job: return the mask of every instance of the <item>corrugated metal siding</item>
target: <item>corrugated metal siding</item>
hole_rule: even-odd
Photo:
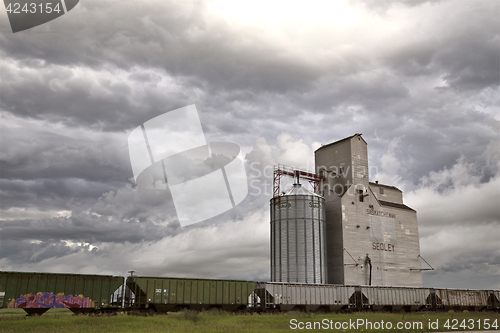
[[[416,305],[425,306],[427,303],[427,299],[430,294],[430,289],[426,288],[409,288],[387,287],[376,287],[362,286],[361,291],[368,299],[368,305],[379,305],[383,306],[392,305],[410,305],[414,306]]]
[[[277,282],[313,283],[322,284],[326,283],[325,226],[324,199],[317,195],[284,195],[271,200],[270,210],[271,214],[271,280]]]

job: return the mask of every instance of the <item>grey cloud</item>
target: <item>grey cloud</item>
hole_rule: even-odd
[[[160,75],[154,73],[150,73],[146,72],[146,73],[141,72],[138,72],[131,74],[127,77],[135,81],[149,83],[153,85],[155,85],[163,79]]]
[[[149,222],[157,220],[161,224],[165,225],[168,223],[176,220],[175,209],[170,194],[169,190],[141,190],[137,188],[132,188],[126,187],[115,191],[111,191],[101,195],[94,205],[89,207],[92,211],[100,215],[113,218],[124,221],[132,220],[142,222]]]
[[[466,270],[473,272],[481,272],[484,274],[494,274],[500,272],[500,252],[495,252],[492,250],[481,250],[477,251],[461,253],[459,256],[454,257],[444,265],[441,269],[446,272],[454,272],[456,273],[461,271]]]
[[[108,135],[90,130],[64,128],[64,127],[42,122],[17,122],[14,117],[3,118],[4,122],[0,136],[2,143],[2,155],[0,159],[0,174],[2,178],[11,179],[22,178],[26,179],[47,178],[80,178],[104,182],[123,181],[132,176],[126,143],[126,136],[122,134],[114,135]],[[16,123],[15,126],[8,126],[7,123]]]
[[[450,258],[444,266],[436,270],[424,272],[423,276],[424,280],[424,285],[440,288],[465,288],[470,289],[472,285],[476,289],[496,289],[500,288],[500,283],[497,276],[500,272],[500,255],[497,248],[487,250],[478,250],[470,252],[464,251]]]
[[[77,127],[84,125],[97,130],[120,130],[129,129],[136,126],[168,109],[169,105],[174,109],[178,102],[172,101],[173,97],[180,97],[177,92],[162,91],[157,87],[148,87],[144,93],[141,86],[131,81],[122,81],[112,75],[121,73],[112,70],[95,72],[91,70],[86,71],[89,76],[76,74],[70,69],[58,66],[47,66],[42,69],[30,68],[9,68],[10,74],[6,74],[5,80],[0,83],[0,105],[3,109],[19,116],[41,119],[56,123],[63,123],[70,126]],[[90,77],[95,74],[99,80]],[[107,77],[113,77],[112,81]]]
[[[53,240],[36,242],[28,240],[20,240],[16,239],[12,240],[8,239],[3,239],[1,248],[0,257],[9,258],[10,261],[14,263],[27,263],[31,264],[51,258],[60,258],[77,252],[82,249],[68,247],[66,242],[60,240],[52,241]],[[85,246],[85,250],[89,249]]]
[[[88,180],[72,178],[61,178],[43,179],[28,180],[14,179],[10,180],[4,179],[0,179],[0,207],[4,209],[15,207],[33,207],[42,210],[50,209],[69,210],[76,205],[87,203],[93,201],[104,193],[121,188],[124,184],[119,182],[113,183],[109,182],[105,183],[97,182],[93,182]]]
[[[401,163],[400,175],[405,179],[410,180],[415,184],[419,183],[422,177],[432,171],[438,171],[447,166],[452,166],[461,156],[465,156],[468,160],[476,161],[481,170],[486,164],[486,159],[481,156],[491,141],[495,139],[495,131],[483,124],[481,118],[486,119],[487,115],[471,112],[461,113],[446,109],[429,113],[418,111],[403,118],[404,124],[399,118],[385,119],[383,123],[371,137],[378,137],[382,140],[374,142],[376,150],[385,149],[394,137],[399,137],[401,142],[396,149]],[[381,128],[384,126],[392,130],[387,131]]]
[[[498,48],[500,37],[500,23],[498,19],[498,4],[493,2],[478,2],[468,3],[468,10],[463,10],[462,3],[455,2],[458,7],[455,13],[432,23],[435,26],[423,25],[405,33],[414,33],[416,37],[398,41],[402,46],[393,46],[383,58],[386,65],[405,75],[416,76],[438,74],[450,88],[460,91],[478,91],[490,87],[496,88],[500,83],[500,53]],[[427,19],[431,22],[439,18],[438,13],[442,13],[442,9],[434,15]],[[454,2],[446,2],[446,8],[452,9]],[[430,36],[426,34],[422,37],[424,30],[432,31],[434,34]],[[450,30],[451,25],[456,28]]]
[[[443,76],[451,87],[460,90],[476,90],[483,89],[487,87],[497,87],[500,83],[499,72],[491,69],[500,69],[500,55],[498,47],[500,40],[500,33],[488,40],[475,40],[468,43],[462,47],[451,47],[447,48],[440,53],[437,59],[448,72]],[[500,25],[496,25],[496,31],[498,32]]]
[[[68,65],[81,64],[97,68],[106,63],[112,63],[128,70],[134,65],[163,68],[175,76],[195,76],[216,86],[229,88],[240,87],[250,87],[254,90],[270,90],[283,92],[290,88],[303,86],[304,79],[312,79],[318,75],[318,70],[282,55],[277,47],[249,33],[235,34],[227,23],[220,18],[207,22],[205,2],[198,2],[177,7],[170,3],[159,2],[154,5],[137,7],[135,2],[120,2],[120,12],[109,3],[97,2],[80,3],[80,11],[72,11],[72,21],[54,22],[46,29],[54,29],[46,32],[45,37],[49,39],[58,38],[59,43],[41,43],[36,33],[27,33],[20,36],[3,36],[4,50],[10,58],[23,59],[31,57],[35,50],[38,55],[54,64]],[[74,38],[58,37],[57,31],[64,28],[65,32],[71,32]],[[22,39],[22,48],[18,38]],[[92,17],[92,24],[87,24]],[[194,7],[186,9],[190,4]]]
[[[386,14],[389,9],[394,7],[401,6],[412,7],[419,6],[425,4],[436,4],[446,0],[399,0],[395,1],[391,0],[379,0],[375,1],[367,0],[354,0],[353,3],[359,3],[373,11],[379,14]]]
[[[150,221],[142,223],[134,221],[126,222],[94,216],[90,214],[80,213],[75,213],[70,218],[56,218],[39,220],[11,221],[1,221],[2,237],[11,241],[16,241],[25,239],[47,241],[69,240],[75,242],[85,242],[93,244],[97,242],[126,242],[134,243],[151,240],[157,240],[176,232],[176,228],[173,223],[171,227],[159,226]],[[2,244],[2,247],[8,247],[8,240],[6,244]]]

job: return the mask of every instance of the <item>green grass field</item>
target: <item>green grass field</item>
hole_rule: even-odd
[[[306,331],[307,325],[313,328],[315,322],[319,322],[314,331],[363,332],[404,332],[461,331],[479,330],[479,323],[481,330],[485,330],[484,323],[500,325],[500,314],[492,312],[450,312],[436,313],[432,312],[420,313],[373,313],[368,312],[344,314],[312,314],[298,313],[276,314],[234,314],[218,311],[208,311],[199,313],[192,311],[186,311],[146,317],[123,314],[112,316],[76,316],[66,309],[52,309],[42,316],[34,317],[27,317],[22,309],[1,309],[0,314],[0,332],[83,332],[87,333],[100,332],[266,332],[270,331],[275,332]],[[439,323],[438,329],[429,329],[429,321]],[[366,320],[364,324],[354,328],[352,323],[358,320]],[[447,320],[451,325],[456,322],[456,329],[443,327]],[[398,322],[411,328],[396,329]],[[376,328],[377,322],[380,326],[383,319],[385,326]],[[372,329],[365,325],[369,321],[372,325]],[[387,329],[388,323],[392,324],[392,329]],[[318,328],[322,323],[323,329]],[[464,327],[459,326],[465,323]]]

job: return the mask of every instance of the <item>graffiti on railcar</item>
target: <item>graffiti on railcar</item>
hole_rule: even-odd
[[[94,308],[94,303],[89,297],[85,297],[82,295],[75,296],[71,295],[65,295],[62,293],[54,294],[47,292],[40,292],[34,295],[30,294],[21,295],[17,300],[11,300],[8,305],[9,308]]]

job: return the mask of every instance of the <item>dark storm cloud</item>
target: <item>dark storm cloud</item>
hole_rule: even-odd
[[[497,34],[488,39],[479,40],[472,35],[473,40],[458,48],[458,46],[447,48],[438,55],[437,59],[448,72],[443,77],[451,87],[460,90],[477,90],[500,85],[500,78],[496,69],[500,69],[500,55],[498,51],[498,47],[500,40],[499,26],[497,25]],[[496,27],[492,26],[492,31]]]
[[[439,73],[445,82],[452,88],[459,90],[470,90],[474,91],[497,86],[500,82],[497,70],[491,70],[499,67],[500,57],[498,50],[498,44],[500,40],[499,27],[498,23],[487,20],[481,23],[486,31],[482,32],[462,30],[464,35],[456,35],[450,40],[421,41],[407,45],[388,57],[386,64],[404,75],[416,76],[421,75],[430,75],[434,73]]]
[[[443,0],[396,0],[398,1],[390,0],[379,0],[375,1],[367,0],[355,0],[354,3],[358,3],[362,4],[368,8],[380,14],[384,14],[389,9],[393,7],[402,7],[400,6],[408,7],[412,7],[419,6],[425,4],[437,4]]]
[[[413,26],[402,33],[413,33],[415,37],[398,41],[390,47],[388,53],[384,56],[386,65],[397,70],[401,74],[413,76],[439,74],[449,87],[461,91],[477,91],[489,87],[497,87],[500,82],[500,55],[498,47],[500,39],[500,22],[498,18],[499,9],[497,4],[472,1],[466,7],[454,6],[455,2],[445,2],[443,7],[432,14],[434,19],[440,19],[431,26]],[[444,15],[447,8],[454,11],[453,15]]]
[[[206,125],[209,130],[216,124],[220,132],[253,132],[240,122],[248,116],[239,115],[236,110],[245,109],[245,105],[237,104],[232,108],[227,107],[228,100],[248,101],[247,115],[276,119],[301,114],[307,109],[315,113],[330,112],[335,105],[361,104],[373,114],[394,113],[394,108],[386,111],[386,106],[399,103],[411,107],[409,90],[405,76],[438,74],[452,86],[480,89],[495,83],[495,71],[488,70],[498,56],[491,32],[498,31],[498,21],[493,19],[495,13],[484,6],[470,16],[460,16],[461,29],[450,29],[451,22],[445,21],[439,31],[447,30],[443,43],[418,37],[405,39],[402,47],[390,47],[391,52],[382,52],[383,64],[397,70],[397,76],[388,70],[372,70],[377,61],[377,53],[370,58],[363,54],[356,54],[343,61],[351,64],[363,59],[365,65],[338,71],[336,65],[312,66],[304,59],[292,56],[253,33],[229,26],[224,20],[207,16],[206,3],[187,4],[179,7],[169,3],[137,6],[134,2],[120,3],[120,10],[106,3],[85,3],[72,20],[55,22],[36,33],[4,37],[5,41],[4,52],[23,66],[38,68],[32,77],[11,82],[7,80],[0,97],[5,109],[20,115],[53,119],[72,125],[83,124],[107,130],[129,129],[160,113],[194,102],[200,103],[207,112],[228,115]],[[104,77],[97,80],[72,73],[68,66],[76,66],[110,76],[120,76],[117,66],[128,71],[140,69],[137,73],[111,80]],[[183,94],[171,89],[154,86],[162,80],[173,78],[187,93]],[[78,37],[56,43],[52,39],[61,25]],[[293,99],[293,104],[259,108],[254,105],[266,106]],[[21,97],[34,95],[35,104]],[[38,37],[39,33],[48,35],[42,43]],[[423,2],[402,2],[409,7]],[[134,82],[150,84],[147,88],[137,86]],[[112,25],[104,20],[108,17],[115,18]],[[476,26],[481,22],[483,29],[467,29]],[[436,24],[430,17],[426,25]],[[410,112],[402,107],[399,113]],[[142,71],[151,68],[155,73]],[[478,15],[489,19],[478,20]],[[221,103],[215,102],[221,94]],[[33,60],[34,56],[43,60]]]
[[[7,179],[67,178],[80,178],[92,181],[108,182],[125,181],[131,176],[131,172],[125,135],[121,133],[113,134],[102,133],[82,128],[69,129],[56,123],[37,121],[25,121],[5,114],[2,118],[0,138],[2,145],[2,154],[0,158],[0,174],[2,178]]]
[[[137,243],[160,240],[165,237],[171,237],[177,235],[180,231],[180,226],[176,220],[174,207],[165,195],[162,196],[148,191],[139,195],[136,189],[129,188],[103,194],[97,201],[90,204],[76,197],[72,197],[67,208],[72,210],[71,217],[20,219],[0,221],[1,239],[1,245],[0,258],[9,258],[10,263],[36,262],[49,258],[56,258],[66,256],[84,249],[91,250],[90,245],[99,247],[103,244],[124,243]],[[47,206],[51,208],[59,208],[49,200],[45,200]],[[78,245],[76,249],[67,243],[84,244]]]
[[[2,246],[9,247],[10,242],[15,242],[27,239],[32,240],[51,241],[66,240],[76,242],[84,242],[92,244],[106,242],[124,242],[137,243],[143,241],[158,240],[172,233],[175,227],[169,228],[155,226],[153,222],[132,222],[126,223],[121,221],[113,220],[89,214],[75,212],[70,218],[58,218],[38,220],[12,221],[7,221],[1,222],[2,237],[2,241],[5,242]]]
[[[93,213],[111,218],[116,218],[123,221],[152,222],[161,225],[166,225],[176,220],[175,210],[169,190],[143,190],[136,188],[125,187],[116,191],[112,191],[102,194],[93,206],[89,207]]]
[[[453,259],[444,265],[441,269],[446,272],[458,272],[464,270],[468,270],[472,272],[477,271],[485,273],[493,274],[500,271],[500,252],[494,252],[494,249],[489,249],[487,250],[480,250],[462,254],[453,258]]]
[[[466,250],[462,252],[449,257],[446,263],[436,270],[425,272],[424,277],[424,283],[429,286],[445,288],[471,288],[472,285],[474,289],[496,289],[500,288],[500,283],[497,276],[500,272],[500,253],[497,248],[489,248],[487,249],[480,249],[469,251]]]
[[[184,92],[156,84],[160,81],[169,79],[163,75],[153,74],[150,70],[138,71],[136,75],[147,77],[155,76],[154,81],[145,81],[137,80],[133,77],[127,81],[128,74],[117,69],[110,68],[94,71],[88,68],[70,68],[62,66],[49,65],[43,60],[43,65],[38,67],[15,64],[0,64],[0,68],[4,70],[3,78],[0,82],[0,107],[18,116],[34,118],[76,127],[82,126],[89,127],[97,131],[104,130],[128,130],[159,114],[181,106],[182,101],[187,101],[186,92],[192,89],[186,88]]]
[[[386,75],[377,75],[374,84],[362,83],[359,78],[359,87],[365,87],[357,91],[354,84],[331,80],[336,84],[317,85],[317,89],[309,94],[290,94],[288,99],[263,95],[255,97],[255,103],[263,107],[258,111],[248,103],[228,103],[221,109],[227,111],[222,115],[214,111],[202,113],[204,120],[218,128],[229,127],[224,133],[228,135],[238,130],[242,133],[262,133],[270,140],[275,140],[268,133],[292,133],[297,138],[303,138],[308,142],[318,141],[324,144],[349,136],[356,132],[363,133],[370,146],[370,156],[374,162],[372,166],[380,167],[378,160],[384,153],[393,139],[399,138],[400,144],[394,148],[399,159],[404,160],[400,172],[402,177],[417,184],[424,175],[454,164],[460,156],[464,155],[468,160],[479,160],[481,164],[487,165],[486,157],[482,155],[489,143],[497,137],[497,129],[489,124],[491,118],[489,114],[471,109],[466,105],[449,104],[448,99],[461,98],[455,92],[437,93],[430,96],[409,96],[407,89],[403,83],[395,84],[383,80]],[[244,110],[249,117],[241,119],[238,113],[233,117],[232,109]],[[425,107],[414,100],[427,98]],[[233,125],[228,126],[226,121],[232,119]]]
[[[374,113],[384,112],[388,105],[403,101],[408,101],[410,97],[408,89],[405,85],[405,80],[392,74],[385,70],[374,70],[374,71],[349,74],[350,75],[338,76],[333,74],[325,75],[314,83],[314,88],[298,93],[293,92],[283,99],[292,99],[293,101],[286,110],[280,109],[276,110],[290,115],[301,114],[304,109],[319,114],[323,113],[335,117],[337,121],[343,122],[348,120],[345,114],[340,114],[343,110],[343,106],[355,105],[356,106],[362,106],[366,109]],[[271,112],[271,116],[280,116],[279,114],[275,115]],[[298,104],[302,108],[296,108]]]
[[[3,36],[2,40],[5,45],[2,49],[7,57],[22,60],[35,56],[60,65],[82,65],[98,68],[107,63],[112,63],[126,69],[136,65],[164,69],[176,76],[195,76],[202,82],[206,81],[215,86],[230,88],[251,88],[256,91],[262,90],[285,91],[289,88],[303,86],[304,79],[316,77],[319,71],[281,53],[279,48],[253,34],[242,31],[234,32],[227,22],[221,19],[207,19],[206,2],[196,2],[179,5],[172,2],[161,2],[139,5],[133,1],[123,1],[118,5],[112,5],[108,2],[89,1],[80,4],[79,12],[73,11],[71,19],[39,27],[37,32]],[[57,33],[61,28],[74,37],[61,40]],[[50,42],[41,42],[38,37],[41,32]]]
[[[496,139],[496,134],[494,130],[483,123],[487,116],[476,112],[457,114],[452,110],[441,110],[429,114],[417,111],[412,115],[405,117],[402,124],[400,119],[388,119],[378,126],[374,126],[379,130],[375,133],[381,140],[372,142],[375,149],[386,150],[392,139],[396,137],[401,140],[395,149],[397,157],[402,161],[401,165],[400,174],[404,179],[411,180],[416,184],[431,171],[440,170],[447,166],[452,166],[462,155],[472,161],[478,161],[478,174],[487,170],[479,170],[487,165],[484,152],[492,140]],[[393,128],[390,132],[380,130],[384,125]],[[373,135],[369,135],[370,131],[366,138],[374,137]],[[457,122],[450,122],[451,118]],[[497,169],[498,165],[493,167]],[[379,163],[375,164],[380,167]]]
[[[47,240],[49,241],[34,242],[25,239],[17,240],[2,239],[3,244],[1,253],[0,254],[1,257],[8,257],[11,262],[16,263],[26,263],[31,264],[52,258],[60,258],[72,254],[81,250],[80,248],[72,248],[64,241],[59,240],[55,241]],[[89,249],[87,245],[85,249]],[[3,230],[2,232],[2,238],[3,236]]]
[[[109,182],[105,183],[97,182],[93,182],[88,180],[72,178],[43,179],[28,180],[12,179],[13,180],[0,179],[0,208],[5,209],[15,207],[26,207],[35,208],[39,210],[55,209],[62,210],[68,210],[75,206],[96,199],[104,193],[123,187],[123,183],[113,183]]]

